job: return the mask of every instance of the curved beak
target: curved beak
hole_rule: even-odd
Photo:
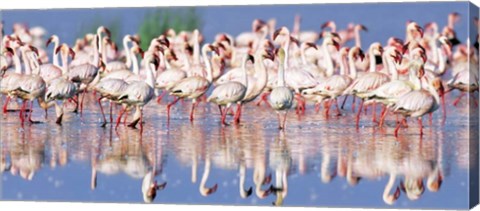
[[[207,196],[212,194],[216,192],[218,187],[218,184],[215,184],[214,186],[210,188],[206,188],[204,187],[202,188],[201,193],[203,196]]]
[[[362,25],[360,25],[360,29],[366,32],[368,32],[368,28],[366,26]]]
[[[53,37],[50,37],[46,42],[46,46],[47,48],[52,41],[53,39]]]

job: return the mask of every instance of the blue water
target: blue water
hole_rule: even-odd
[[[422,139],[418,136],[416,124],[412,120],[411,127],[402,131],[401,138],[397,140],[392,136],[394,117],[388,120],[388,126],[384,131],[376,129],[367,116],[360,123],[365,126],[356,131],[353,121],[354,115],[346,108],[344,117],[327,119],[309,108],[305,117],[299,118],[292,112],[289,116],[289,126],[285,134],[280,134],[276,128],[276,117],[269,108],[247,105],[242,126],[222,128],[219,124],[215,106],[200,104],[195,122],[191,125],[187,116],[189,103],[181,104],[174,110],[170,125],[165,124],[165,103],[158,105],[154,103],[146,107],[146,127],[143,134],[122,126],[118,134],[109,128],[103,129],[99,127],[100,115],[93,99],[87,99],[87,107],[83,119],[71,113],[65,116],[63,127],[57,126],[51,118],[47,123],[20,128],[16,113],[10,113],[0,119],[1,135],[2,162],[23,168],[24,174],[2,171],[0,199],[5,200],[67,201],[144,203],[141,191],[142,177],[153,165],[158,171],[156,178],[160,183],[166,181],[166,188],[158,192],[153,203],[194,204],[214,204],[269,205],[276,200],[276,196],[272,194],[262,200],[254,193],[246,199],[240,198],[238,168],[241,163],[246,163],[246,188],[253,186],[253,162],[259,159],[266,169],[266,175],[272,174],[271,184],[262,186],[263,190],[276,183],[275,172],[279,168],[272,165],[280,160],[288,164],[288,193],[282,203],[286,206],[417,208],[431,208],[464,209],[468,207],[469,166],[468,159],[468,132],[469,116],[467,99],[456,108],[449,103],[447,121],[442,127],[440,111],[435,113],[431,127],[424,119],[425,134]],[[198,7],[204,24],[201,30],[209,43],[218,32],[226,32],[233,35],[250,30],[252,20],[256,18],[266,19],[277,18],[277,27],[284,25],[292,27],[294,14],[302,14],[302,30],[320,30],[320,25],[327,20],[335,20],[339,29],[343,28],[350,22],[361,23],[368,27],[368,32],[361,34],[364,46],[376,41],[384,43],[391,36],[405,38],[405,21],[412,20],[422,24],[435,20],[441,27],[447,23],[447,13],[460,12],[461,20],[456,27],[458,38],[464,43],[468,33],[468,4],[464,2],[445,3],[333,4],[318,5]],[[41,25],[50,32],[58,35],[63,42],[72,43],[89,23],[99,19],[107,22],[119,17],[122,21],[121,34],[135,34],[144,16],[152,8],[114,9],[11,10],[1,12],[8,34],[13,22],[24,22],[32,26]],[[427,190],[427,176],[422,176],[425,189],[418,200],[410,200],[403,191],[394,205],[388,205],[382,201],[383,190],[388,180],[388,169],[382,169],[381,177],[369,177],[359,172],[374,166],[379,162],[392,158],[399,163],[391,168],[402,169],[409,162],[413,169],[431,165],[430,172],[440,163],[444,179],[438,192]],[[330,155],[331,159],[327,164],[331,172],[335,172],[340,159],[346,160],[349,155],[355,173],[362,178],[357,185],[351,186],[339,172],[330,182],[322,183],[322,164]],[[206,186],[218,185],[218,190],[205,198],[198,190],[207,157],[213,162]],[[98,171],[96,189],[91,189],[92,167],[102,162],[110,164],[110,171]],[[195,183],[191,181],[193,159],[198,163]],[[409,174],[415,174],[414,169],[398,175],[395,186]],[[459,92],[451,92],[446,101],[451,103]],[[34,112],[34,118],[43,120],[43,112]],[[282,150],[287,153],[282,158],[274,157]],[[34,172],[29,181],[27,172]],[[371,165],[361,165],[362,160]],[[383,152],[391,150],[393,154]]]

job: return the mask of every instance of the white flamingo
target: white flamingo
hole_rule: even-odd
[[[279,124],[279,129],[282,130],[285,128],[285,124],[288,111],[292,106],[293,102],[294,95],[292,91],[286,86],[285,81],[285,73],[284,66],[287,61],[285,50],[283,48],[279,48],[278,57],[280,61],[278,76],[278,80],[277,87],[273,88],[273,89],[269,96],[269,102],[271,106],[277,113]],[[283,111],[283,119],[281,119],[280,115]]]

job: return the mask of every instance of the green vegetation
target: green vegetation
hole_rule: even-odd
[[[202,24],[200,16],[194,7],[184,7],[180,8],[158,8],[151,11],[146,14],[142,23],[138,31],[140,37],[142,41],[141,45],[142,49],[146,49],[150,43],[149,41],[163,33],[170,28],[174,29],[177,33],[183,30],[191,31],[195,29],[200,29]]]

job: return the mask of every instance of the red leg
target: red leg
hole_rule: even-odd
[[[112,113],[113,108],[111,100],[109,103],[110,107],[110,122],[112,125],[113,121],[113,113],[112,115],[113,111]]]
[[[357,113],[356,122],[356,126],[358,129],[359,123],[360,116],[363,110],[363,98],[360,103],[360,105]]]
[[[100,107],[100,109],[103,119],[103,124],[100,126],[105,127],[106,125],[107,124],[106,119],[103,108],[101,101],[103,98],[104,97],[99,97],[97,101]]]
[[[286,110],[284,116],[282,123],[282,127],[284,131],[285,130],[286,122],[286,120],[288,112]]]
[[[221,123],[224,125],[228,125],[226,122],[226,117],[228,112],[228,108],[229,109],[226,105],[222,114]]]
[[[315,106],[315,112],[318,113],[320,109],[321,105],[321,103],[316,103]]]
[[[21,120],[21,123],[22,127],[23,127],[25,119],[24,113],[26,105],[26,100],[24,100],[22,104],[21,110],[20,111],[19,116]]]
[[[458,106],[457,105],[461,99],[465,94],[463,91],[460,96],[456,98],[456,99],[453,103],[454,106]]]
[[[419,128],[420,136],[424,135],[423,134],[423,129],[422,118],[420,117],[418,118]]]
[[[139,108],[141,111],[139,123],[140,125],[140,133],[143,133],[143,108]]]
[[[397,123],[397,125],[394,132],[395,137],[398,137],[398,131],[400,128],[401,124],[398,120]]]
[[[381,117],[379,122],[379,126],[382,127],[384,122],[385,117],[386,117],[387,112],[387,108],[384,104],[383,109],[381,113]]]
[[[34,101],[30,102],[30,107],[28,116],[28,120],[31,124],[34,123],[31,118],[33,111],[33,102]]]
[[[240,120],[242,108],[242,104],[240,103],[238,104],[237,105],[237,110],[234,117],[234,121],[236,124],[240,123]]]
[[[190,121],[192,122],[194,119],[194,112],[195,108],[198,103],[199,102],[192,102],[192,104],[190,114]]]
[[[478,102],[475,97],[473,92],[472,91],[469,95],[471,100],[473,101],[475,106],[478,107]]]
[[[86,89],[85,89],[82,94],[80,105],[80,112],[82,118],[83,115],[83,104],[86,93]]]
[[[372,105],[373,109],[372,113],[373,117],[372,120],[373,122],[377,122],[376,119],[376,102],[373,102],[373,107]]]
[[[115,129],[117,129],[120,123],[122,115],[123,115],[127,108],[127,107],[123,108],[122,108],[117,118],[116,125]]]
[[[337,112],[337,116],[341,116],[341,114],[338,103],[337,98],[334,99],[334,100],[336,107]]]
[[[181,98],[176,97],[174,101],[173,101],[167,105],[167,119],[170,119],[170,111],[171,107],[177,103],[180,99]]]
[[[6,114],[7,112],[7,107],[10,100],[10,97],[8,96],[7,95],[6,100],[3,107],[3,113]]]
[[[329,100],[328,101],[326,105],[325,115],[328,119],[329,115],[329,112],[331,105],[331,99]]]
[[[433,113],[429,113],[429,125],[432,126],[433,120]]]
[[[157,97],[157,102],[159,105],[162,99],[167,93],[168,92],[164,90],[164,92],[163,90],[161,95]]]

